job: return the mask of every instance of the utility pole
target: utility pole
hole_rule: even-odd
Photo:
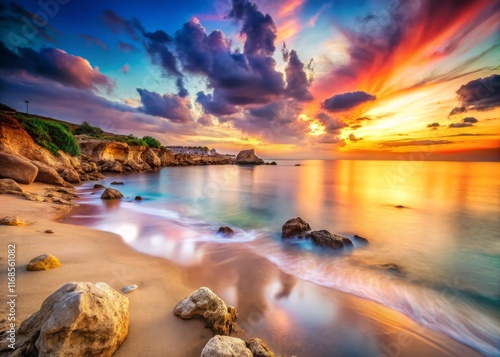
[[[29,105],[29,101],[27,100],[25,100],[26,106],[26,110],[27,114],[29,114],[28,105]]]

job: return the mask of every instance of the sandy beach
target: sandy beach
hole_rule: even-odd
[[[68,212],[67,206],[28,201],[14,196],[0,195],[1,215],[15,215],[32,224],[18,227],[0,227],[0,242],[4,248],[10,243],[16,244],[17,273],[16,278],[17,301],[16,320],[18,324],[38,310],[44,299],[67,282],[105,282],[118,291],[130,284],[137,284],[139,289],[126,295],[130,300],[130,329],[128,338],[114,356],[161,356],[168,352],[168,356],[199,356],[203,347],[212,335],[201,320],[184,321],[174,316],[173,309],[177,302],[200,286],[208,286],[228,303],[237,307],[239,314],[240,338],[260,337],[279,355],[309,356],[308,340],[342,342],[345,324],[354,325],[359,329],[359,338],[373,345],[379,356],[451,356],[455,355],[474,356],[478,353],[448,337],[420,326],[405,316],[376,303],[299,280],[279,271],[273,264],[249,252],[237,251],[244,248],[234,248],[230,257],[215,247],[208,250],[200,264],[190,267],[177,266],[164,259],[142,254],[131,249],[115,234],[59,222]],[[32,258],[44,253],[54,254],[61,262],[62,266],[48,271],[32,272],[26,271],[25,266]],[[306,304],[311,320],[330,319],[327,330],[310,329],[306,326],[298,326],[288,317],[291,311],[296,314]],[[22,188],[30,192],[42,192],[47,185],[33,184]],[[6,272],[6,257],[2,255],[0,269]],[[54,234],[43,233],[46,229],[54,230]],[[6,308],[2,306],[1,315],[5,315]]]

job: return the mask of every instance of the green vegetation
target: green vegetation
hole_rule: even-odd
[[[49,150],[52,154],[57,156],[59,149],[73,156],[77,156],[80,155],[80,150],[79,146],[67,125],[61,124],[27,116],[28,115],[18,114],[17,118],[37,144]]]
[[[156,139],[150,136],[145,136],[141,139],[151,148],[159,148],[161,147],[161,143]]]
[[[158,148],[162,145],[161,144],[158,140],[152,137],[148,136],[143,137],[142,139],[137,137],[132,134],[127,135],[129,136],[125,136],[117,137],[114,139],[117,141],[124,142],[131,146],[144,146],[152,148]]]
[[[84,121],[80,126],[76,128],[72,131],[74,135],[80,135],[85,134],[95,138],[100,138],[103,133],[104,133],[103,130],[98,127],[91,126],[88,122]]]

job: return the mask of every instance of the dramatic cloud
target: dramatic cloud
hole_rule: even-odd
[[[427,127],[430,128],[436,128],[440,126],[441,125],[437,122],[433,122],[435,123],[428,124]]]
[[[350,128],[354,130],[356,130],[362,127],[363,126],[358,124],[356,125],[351,125]]]
[[[78,35],[83,39],[87,40],[87,43],[92,44],[96,44],[101,47],[104,51],[108,51],[109,50],[108,48],[100,39],[83,34]]]
[[[327,110],[332,112],[336,112],[345,111],[353,108],[361,104],[366,102],[375,100],[376,97],[365,92],[361,91],[356,91],[358,92],[353,92],[335,95],[327,99],[322,103],[322,107]]]
[[[476,123],[479,121],[476,118],[472,117],[467,117],[463,119],[462,122],[467,123]]]
[[[130,21],[124,19],[111,10],[105,10],[103,15],[105,24],[115,33],[125,32],[132,38],[137,41],[140,40],[136,30],[136,26]]]
[[[313,99],[313,97],[308,88],[310,87],[312,81],[312,77],[309,79],[306,73],[306,67],[299,58],[297,52],[293,50],[289,52],[285,44],[284,43],[282,51],[284,61],[288,63],[285,70],[287,85],[284,93],[289,97],[294,98],[300,101],[309,101]],[[311,63],[307,68],[307,69],[311,69]]]
[[[351,142],[356,142],[363,139],[360,138],[357,138],[354,134],[350,134],[348,137]]]
[[[89,62],[85,59],[81,57],[71,55],[62,50],[54,48],[42,48],[38,51],[28,48],[18,48],[18,53],[11,51],[0,41],[0,72],[27,72],[33,75],[51,79],[65,85],[80,88],[94,89],[100,87],[105,89],[111,91],[114,86],[114,82],[108,77],[100,73],[97,68],[92,68]]]
[[[176,81],[176,85],[178,89],[178,96],[182,98],[184,98],[188,96],[189,94],[188,90],[185,88],[184,84],[183,79],[179,77]]]
[[[226,102],[224,98],[219,97],[218,92],[215,92],[215,95],[210,94],[206,94],[202,92],[197,93],[197,97],[196,101],[201,104],[203,108],[205,113],[214,115],[218,116],[222,116],[234,114],[239,111],[237,107],[230,104]]]
[[[469,127],[473,126],[473,124],[478,122],[478,120],[476,118],[472,117],[467,117],[463,119],[462,120],[462,121],[458,123],[453,123],[449,125],[449,128],[460,128]]]
[[[118,45],[118,49],[122,52],[132,52],[137,50],[135,46],[131,44],[120,41],[119,41]]]
[[[496,74],[489,77],[473,80],[462,86],[457,90],[458,99],[460,102],[460,106],[453,109],[449,114],[452,115],[466,112],[470,110],[485,111],[500,107],[500,74]]]
[[[379,145],[386,147],[394,147],[415,146],[425,146],[440,145],[451,144],[454,142],[447,140],[411,140],[407,141],[390,141],[382,143]]]
[[[142,104],[143,105],[139,110],[144,113],[165,118],[176,123],[185,123],[193,120],[189,101],[176,95],[167,94],[161,95],[155,92],[151,92],[144,89],[138,88],[137,90],[140,96]]]
[[[317,114],[317,118],[324,126],[326,131],[331,134],[338,134],[340,133],[340,129],[347,127],[348,125],[343,121],[341,119],[335,118],[325,113],[319,113]]]

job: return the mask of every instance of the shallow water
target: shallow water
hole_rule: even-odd
[[[116,186],[127,198],[121,201],[104,202],[99,199],[100,191],[91,188],[95,182],[83,184],[80,188],[83,206],[70,217],[71,221],[120,234],[131,247],[145,253],[164,257],[184,267],[192,280],[201,285],[216,286],[221,281],[218,293],[235,304],[247,319],[246,327],[271,336],[271,344],[281,352],[305,356],[358,355],[451,355],[469,353],[439,338],[420,331],[417,326],[392,316],[391,309],[402,313],[420,325],[446,335],[489,356],[500,355],[500,276],[499,163],[418,162],[414,163],[387,161],[302,161],[300,167],[292,166],[299,161],[278,161],[278,166],[241,167],[235,166],[220,166],[165,168],[158,172],[108,176],[104,184],[115,180],[124,182],[125,186]],[[316,230],[323,229],[351,238],[355,234],[368,238],[371,244],[338,254],[317,249],[308,241],[280,240],[281,225],[288,219],[300,215]],[[397,350],[390,336],[385,343],[394,347],[387,353],[381,340],[392,333],[381,331],[382,325],[404,327],[426,348]],[[332,291],[341,291],[376,302],[388,308],[368,308],[361,299],[346,300]],[[217,237],[214,233],[220,225],[229,225],[238,232],[232,239]],[[330,333],[336,317],[341,316],[346,330]],[[401,274],[388,271],[382,264],[396,264],[403,270]],[[252,295],[254,303],[241,298],[242,293]],[[258,319],[273,319],[272,326]],[[363,316],[361,325],[352,315]],[[137,195],[144,197],[142,201],[132,200]]]

